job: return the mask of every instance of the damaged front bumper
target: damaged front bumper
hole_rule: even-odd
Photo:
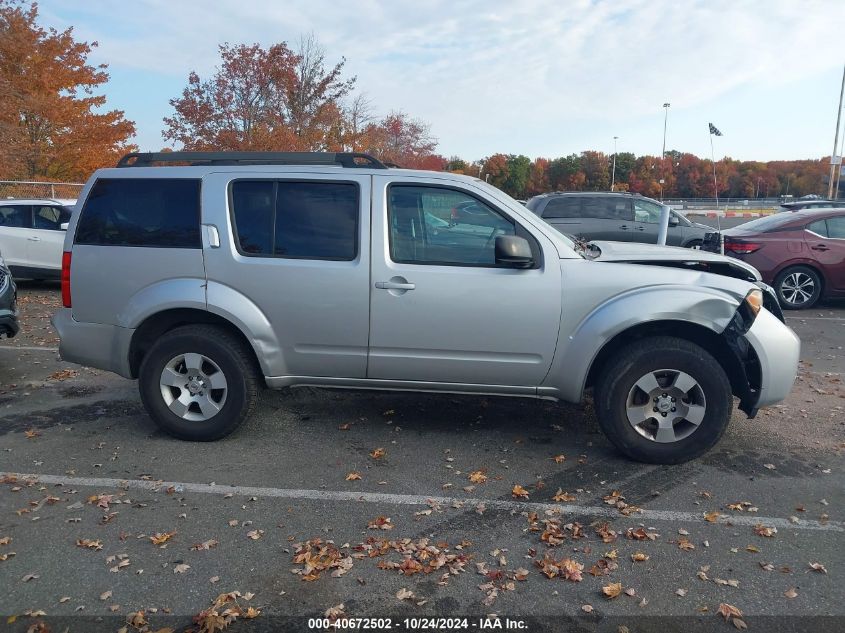
[[[736,396],[740,399],[740,409],[753,419],[759,409],[779,402],[786,398],[796,380],[800,349],[800,338],[785,324],[782,312],[770,287],[759,284],[764,293],[764,306],[754,318],[741,305],[723,334],[737,362],[732,382]]]

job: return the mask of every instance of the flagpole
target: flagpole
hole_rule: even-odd
[[[714,188],[716,203],[716,208],[717,230],[719,235],[720,253],[724,255],[724,240],[721,231],[719,208],[718,190],[715,159],[713,141],[713,134],[710,130],[711,123],[708,123],[708,127],[711,147],[711,161],[713,165]]]
[[[843,107],[843,95],[845,95],[845,67],[843,67],[843,75],[840,93],[839,106],[837,114],[836,129],[834,137],[834,145],[831,157],[831,167],[829,179],[828,199],[832,199],[834,191],[834,179],[836,172],[836,165],[835,160],[837,156],[837,149],[841,115]],[[837,193],[838,191],[838,181],[837,183]]]

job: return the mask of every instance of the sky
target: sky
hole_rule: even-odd
[[[173,113],[168,101],[180,95],[193,69],[205,79],[216,70],[219,43],[296,44],[302,34],[315,33],[332,64],[345,56],[347,76],[357,76],[357,91],[367,94],[380,114],[399,109],[430,124],[440,154],[474,160],[499,152],[553,158],[590,149],[613,153],[615,135],[618,152],[659,155],[663,147],[665,103],[669,103],[666,148],[710,156],[709,121],[724,133],[715,139],[715,155],[745,160],[786,160],[831,156],[845,53],[845,3],[841,0],[563,0],[554,1],[358,0],[354,2],[239,0],[135,0],[129,3],[106,0],[41,0],[40,24],[61,29],[73,26],[76,39],[99,42],[89,61],[108,64],[111,79],[104,91],[109,107],[122,110],[137,126],[136,142],[144,152],[164,148],[162,118]]]

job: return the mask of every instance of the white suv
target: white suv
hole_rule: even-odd
[[[16,278],[47,279],[60,279],[62,251],[67,226],[72,214],[72,208],[59,201],[50,199],[9,199],[0,201],[0,249],[3,253],[8,267]]]

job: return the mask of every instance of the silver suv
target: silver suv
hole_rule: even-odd
[[[580,402],[591,387],[599,423],[609,439],[630,458],[657,463],[678,463],[702,454],[716,443],[726,428],[736,395],[747,416],[786,397],[796,376],[800,341],[784,323],[775,297],[754,268],[740,261],[701,251],[614,241],[576,245],[509,196],[479,179],[446,173],[390,169],[366,154],[192,153],[128,154],[115,168],[98,170],[86,185],[67,233],[62,272],[63,307],[54,317],[64,359],[138,379],[141,400],[161,429],[181,439],[207,441],[228,436],[254,411],[262,387],[311,386],[524,396]],[[474,213],[451,213],[471,205]]]

